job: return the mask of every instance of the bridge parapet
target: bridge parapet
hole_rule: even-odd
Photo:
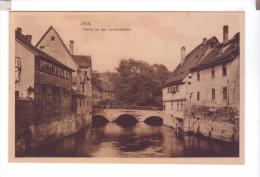
[[[105,106],[97,106],[93,108],[96,109],[123,109],[138,110],[151,110],[158,111],[162,111],[162,107],[148,106],[128,106],[124,105],[126,106],[122,105],[107,105]]]
[[[171,125],[171,117],[165,111],[157,110],[146,110],[128,109],[104,109],[97,108],[93,109],[93,116],[101,116],[105,118],[109,121],[112,122],[116,120],[119,116],[124,115],[130,115],[136,118],[137,120],[142,122],[146,120],[147,118],[152,117],[158,117],[162,118],[165,123],[169,121]],[[168,123],[165,125],[172,126],[167,124],[170,124]]]

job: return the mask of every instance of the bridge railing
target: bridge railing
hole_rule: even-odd
[[[100,106],[94,106],[93,108],[109,109],[126,109],[141,110],[151,110],[158,111],[162,111],[163,109],[162,107],[148,106],[138,106],[122,105],[105,105]]]

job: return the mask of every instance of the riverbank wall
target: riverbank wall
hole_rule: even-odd
[[[69,112],[61,114],[45,117],[40,117],[39,115],[35,115],[33,101],[16,101],[16,114],[15,141],[16,153],[22,153],[28,151],[32,148],[36,148],[37,147],[64,137],[72,135],[87,127],[91,122],[91,117],[83,114],[77,114]]]
[[[183,121],[183,128],[184,132],[196,134],[213,139],[222,140],[222,141],[231,142],[239,142],[239,111],[234,107],[220,107],[198,106],[193,106],[195,105],[188,107],[187,108],[185,112],[185,117]]]

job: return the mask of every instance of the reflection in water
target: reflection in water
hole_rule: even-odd
[[[132,127],[136,125],[137,123],[137,119],[131,115],[127,114],[125,114],[120,116],[116,119],[116,123],[121,126],[126,128],[128,127]]]
[[[156,126],[162,126],[163,124],[163,119],[159,117],[155,116],[150,116],[152,117],[148,117],[144,122],[149,125]]]
[[[79,157],[209,157],[231,157],[238,156],[238,145],[226,143],[214,140],[210,140],[189,135],[185,135],[181,137],[176,136],[173,129],[165,126],[152,126],[148,125],[143,122],[139,122],[134,126],[125,128],[120,126],[115,123],[108,123],[104,126],[87,131],[83,131],[75,135],[68,137],[62,139],[41,147],[35,150],[28,156],[40,156]]]
[[[97,128],[105,126],[108,122],[108,121],[105,117],[97,115],[98,116],[94,116],[92,120],[92,127]]]

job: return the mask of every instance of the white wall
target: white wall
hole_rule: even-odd
[[[34,88],[34,84],[35,68],[35,57],[33,53],[27,48],[22,44],[20,42],[16,41],[15,44],[15,57],[17,57],[21,58],[21,69],[20,82],[17,82],[15,85],[15,90],[18,91],[19,91],[19,97],[24,98],[28,97],[27,96],[27,88],[30,86]],[[33,98],[33,94],[29,96],[32,98]]]
[[[190,93],[192,93],[191,103],[194,104],[215,105],[219,105],[219,106],[227,104],[228,100],[223,100],[223,87],[228,87],[229,102],[235,102],[234,100],[235,98],[231,91],[234,89],[231,89],[238,86],[232,81],[237,80],[237,82],[239,82],[238,78],[233,78],[237,75],[233,72],[236,72],[236,67],[240,67],[237,64],[237,60],[233,61],[226,64],[227,70],[227,75],[225,76],[222,75],[222,65],[217,65],[215,68],[215,79],[211,78],[211,68],[205,68],[207,69],[200,70],[200,79],[201,80],[197,81],[197,73],[195,72],[192,73],[191,84],[191,88]],[[215,90],[215,100],[212,100],[212,91],[213,87]],[[197,99],[197,92],[200,92],[200,97],[199,102]]]
[[[77,66],[73,59],[68,53],[64,47],[61,40],[59,38],[57,34],[54,30],[50,30],[47,34],[38,45],[37,48],[38,48],[48,54],[76,71],[77,70]],[[73,72],[72,75],[75,76],[76,76],[76,72]],[[51,38],[53,37],[56,39],[52,41]],[[41,48],[42,45],[45,48]],[[65,40],[64,42],[66,42]]]

